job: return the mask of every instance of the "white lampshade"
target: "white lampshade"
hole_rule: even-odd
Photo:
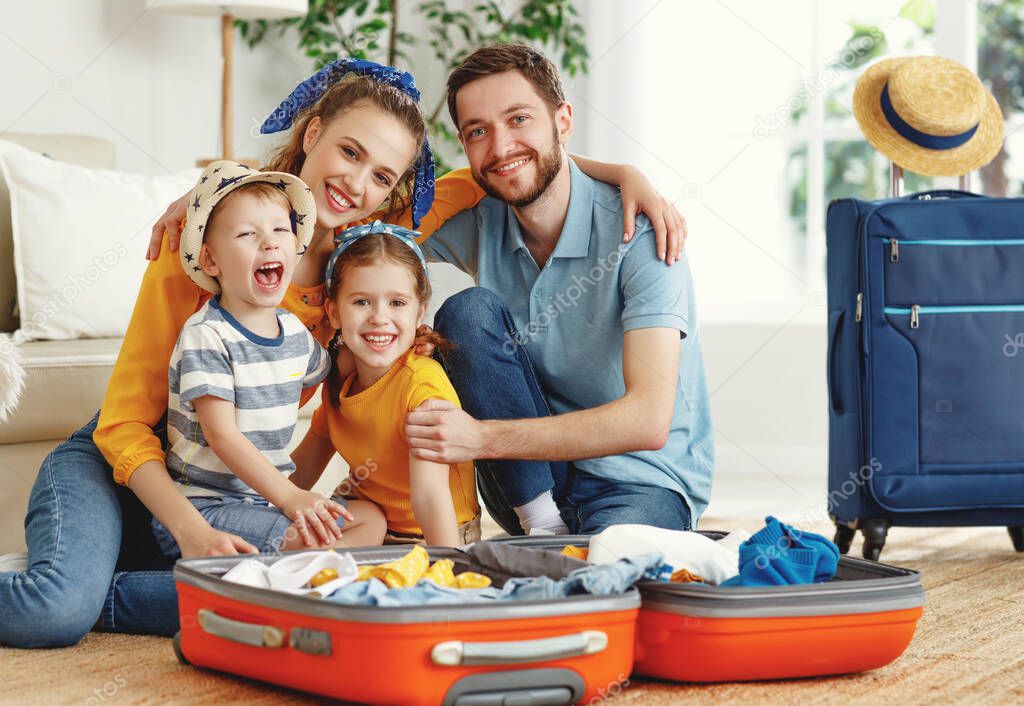
[[[263,19],[268,20],[277,20],[303,16],[308,13],[308,0],[159,0],[150,7],[158,11],[177,14],[212,16],[231,15],[238,19],[247,20]]]

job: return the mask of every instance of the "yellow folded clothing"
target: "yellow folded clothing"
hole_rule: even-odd
[[[585,561],[587,560],[589,552],[588,548],[570,545],[566,545],[561,552],[562,554],[568,556]]]
[[[695,582],[706,583],[704,578],[685,569],[680,569],[672,573],[669,580],[672,582],[686,583]]]
[[[449,559],[439,560],[430,566],[428,553],[423,547],[417,545],[404,556],[392,562],[378,565],[365,565],[360,567],[357,582],[377,578],[390,588],[405,588],[414,586],[420,579],[429,579],[439,586],[454,588],[483,588],[492,585],[489,577],[473,572],[464,572],[455,577],[454,572],[454,562]]]

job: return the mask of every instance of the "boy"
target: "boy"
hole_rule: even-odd
[[[338,517],[348,520],[345,539],[371,543],[383,530],[375,508],[360,508],[364,521],[358,522],[342,504],[296,486],[287,477],[296,469],[286,450],[296,422],[301,392],[320,383],[330,370],[330,358],[296,316],[279,307],[288,287],[299,255],[309,244],[315,223],[315,204],[307,186],[292,174],[254,171],[234,162],[219,161],[208,166],[189,198],[189,206],[180,255],[183,267],[195,283],[214,295],[184,325],[170,360],[169,377],[167,468],[171,476],[211,527],[240,536],[263,552],[293,549],[313,544],[334,545],[341,539]],[[181,553],[169,530],[154,517],[153,530],[161,549],[171,558]]]

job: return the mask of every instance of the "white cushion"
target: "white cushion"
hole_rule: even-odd
[[[15,143],[33,151],[45,154],[60,160],[92,168],[113,168],[115,161],[113,143],[99,138],[76,135],[18,133],[9,132],[3,135],[4,141]],[[13,332],[18,328],[16,283],[14,270],[13,249],[10,221],[9,194],[4,181],[0,176],[0,332]]]
[[[8,142],[0,141],[0,169],[9,190],[20,327],[17,341],[116,337],[124,335],[147,262],[144,257],[153,224],[169,203],[190,189],[201,172],[195,169],[178,175],[154,177],[91,169],[56,161]]]

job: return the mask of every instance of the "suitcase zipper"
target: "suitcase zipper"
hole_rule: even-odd
[[[906,246],[941,246],[964,247],[989,246],[1019,246],[1024,245],[1024,239],[984,239],[974,240],[960,239],[938,240],[899,240],[895,238],[886,238],[882,240],[890,245],[890,261],[897,264],[900,259],[900,248]]]
[[[856,298],[855,321],[859,323],[862,319],[863,311],[863,293],[859,291]]]
[[[884,307],[884,313],[888,315],[910,315],[910,329],[919,329],[921,315],[977,313],[991,313],[1024,312],[1024,305],[983,305],[961,306],[927,306],[913,305],[909,308],[891,307]]]

